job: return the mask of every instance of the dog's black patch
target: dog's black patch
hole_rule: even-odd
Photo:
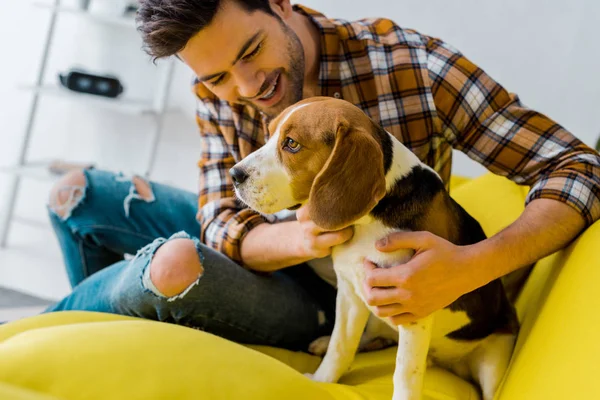
[[[470,245],[486,239],[486,235],[478,222],[450,197],[446,190],[442,181],[430,170],[417,165],[408,175],[398,180],[391,191],[381,200],[371,212],[372,216],[388,227],[412,231],[421,231],[426,230],[424,223],[436,196],[444,196],[444,206],[449,207],[448,214],[453,216],[451,229],[457,234],[450,241],[457,245]],[[516,312],[507,297],[500,279],[496,279],[488,284],[462,296],[447,307],[454,311],[465,311],[471,322],[446,336],[458,340],[473,340],[482,339],[495,332],[507,332],[516,333],[518,329],[518,322]]]
[[[448,307],[453,311],[465,311],[472,322],[445,336],[457,340],[475,340],[484,338],[496,332],[501,333],[518,333],[519,325],[516,310],[507,297],[504,287],[500,279],[495,279],[489,283],[460,297]],[[451,200],[459,217],[459,239],[457,245],[467,245],[476,243],[487,238],[480,224],[457,203]],[[480,267],[485,268],[485,264]]]
[[[429,206],[437,194],[445,189],[442,181],[429,170],[417,165],[408,175],[396,181],[392,190],[385,195],[375,207],[370,214],[388,227],[414,231],[418,231],[420,226]]]
[[[384,174],[387,174],[391,166],[392,161],[393,157],[393,144],[388,132],[382,127],[378,124],[371,120],[371,122],[373,125],[373,130],[375,134],[375,137],[378,141],[380,143],[383,154]]]

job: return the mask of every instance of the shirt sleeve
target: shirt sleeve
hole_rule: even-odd
[[[199,169],[199,195],[198,199],[199,207],[197,219],[201,226],[200,241],[221,252],[241,265],[242,261],[240,251],[241,240],[252,228],[266,221],[261,215],[246,207],[236,199],[231,178],[228,171],[237,163],[230,152],[225,139],[208,106],[200,100],[197,112],[197,122],[199,126],[201,137],[201,157],[198,163]]]
[[[435,106],[438,130],[451,145],[496,174],[504,176],[519,184],[531,186],[525,204],[539,198],[555,199],[569,205],[579,212],[589,225],[600,218],[600,158],[597,152],[584,144],[561,126],[544,115],[524,106],[516,95],[509,93],[482,70],[449,45],[437,39],[430,39],[427,44],[428,73]]]

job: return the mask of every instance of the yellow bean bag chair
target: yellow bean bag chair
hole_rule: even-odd
[[[315,383],[303,376],[302,372],[314,372],[320,361],[319,357],[269,347],[240,345],[201,331],[174,325],[114,315],[88,312],[63,312],[32,317],[0,326],[0,400],[186,399],[333,400],[391,400],[395,348],[358,355],[351,369],[338,384]],[[597,375],[600,345],[595,328],[600,327],[600,297],[597,292],[600,284],[600,224],[596,223],[567,249],[550,256],[537,264],[520,295],[517,306],[522,327],[509,370],[496,398],[511,400],[567,400],[600,399],[600,380]],[[497,176],[486,175],[472,181],[457,179],[453,181],[453,197],[481,222],[487,234],[491,235],[515,220],[523,210],[527,190]],[[479,399],[475,386],[439,368],[431,368],[426,373],[424,397],[430,400]]]

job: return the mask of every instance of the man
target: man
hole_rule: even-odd
[[[64,254],[74,292],[48,311],[81,309],[120,313],[197,327],[236,341],[300,349],[332,328],[335,291],[302,263],[329,255],[332,247],[350,239],[353,228],[327,233],[310,221],[302,208],[297,214],[298,221],[279,221],[275,216],[263,217],[235,201],[228,169],[268,140],[266,123],[286,107],[306,97],[321,95],[342,98],[358,106],[449,182],[452,147],[463,151],[495,173],[532,187],[522,217],[494,237],[473,246],[459,247],[431,234],[422,232],[392,234],[379,246],[383,252],[403,247],[418,250],[410,263],[381,271],[366,263],[368,297],[380,315],[404,324],[445,306],[463,294],[529,264],[569,243],[577,234],[600,217],[600,157],[549,118],[527,108],[470,61],[443,41],[400,28],[388,19],[348,22],[331,20],[308,8],[290,5],[289,0],[141,0],[138,20],[147,51],[156,58],[177,56],[197,74],[198,118],[202,140],[198,209],[195,195],[137,178],[131,180],[103,171],[88,170],[69,174],[52,190],[50,214]],[[146,244],[131,261],[122,261],[124,253],[133,253]]]

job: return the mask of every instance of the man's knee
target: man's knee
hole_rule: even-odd
[[[197,282],[204,272],[196,246],[193,240],[181,238],[171,240],[165,243],[156,251],[150,265],[150,278],[153,285],[160,293],[166,297],[174,297],[183,294],[189,288]]]
[[[64,219],[68,218],[73,210],[79,203],[82,199],[84,195],[86,187],[86,178],[83,170],[73,170],[63,176],[53,187],[50,193],[49,202],[49,206],[58,216]]]

